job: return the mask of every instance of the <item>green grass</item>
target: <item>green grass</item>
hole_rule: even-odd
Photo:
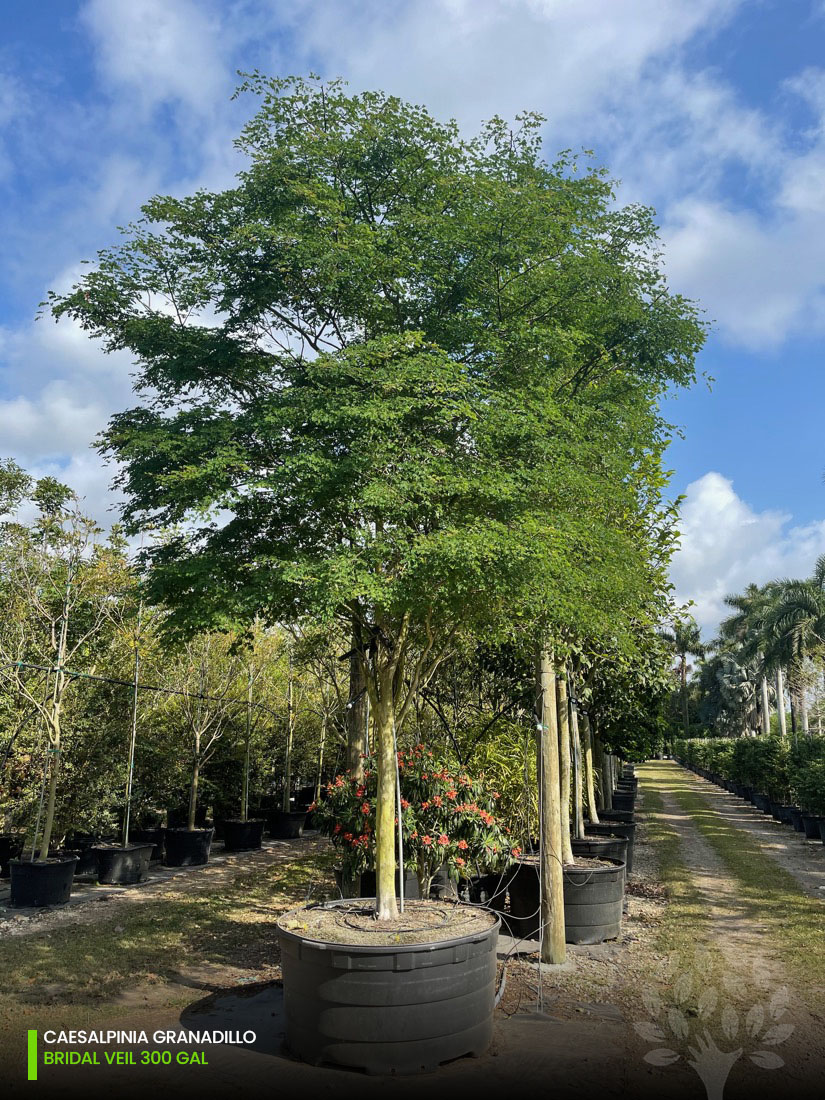
[[[791,874],[761,849],[758,843],[749,833],[726,821],[693,786],[688,774],[672,764],[667,770],[666,778],[670,789],[680,808],[689,814],[703,837],[720,859],[731,876],[736,879],[738,900],[744,915],[763,931],[768,949],[778,957],[799,986],[813,1000],[818,999],[825,984],[825,905],[822,900],[808,896]]]
[[[211,990],[209,977],[200,985],[191,975],[198,968],[240,968],[253,979],[267,980],[280,961],[274,922],[277,914],[304,901],[311,889],[329,889],[331,854],[312,850],[293,861],[243,867],[208,891],[208,880],[192,877],[192,892],[120,905],[91,924],[74,924],[0,942],[0,973],[4,974],[0,999],[0,1043],[47,1018],[50,1026],[84,1027],[99,1019],[105,1005],[106,1020],[141,1007],[128,993],[139,986],[151,991],[151,1007],[183,1003]]]

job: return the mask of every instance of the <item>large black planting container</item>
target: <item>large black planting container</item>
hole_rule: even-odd
[[[241,820],[232,819],[223,821],[224,842],[226,851],[238,851],[255,850],[261,848],[263,831],[265,823],[264,819]]]
[[[619,791],[615,791],[612,796],[612,804],[614,810],[633,812],[635,804],[635,794]]]
[[[269,821],[270,833],[273,838],[280,839],[295,839],[302,836],[306,819],[307,811],[303,809],[298,811],[272,811]]]
[[[167,829],[165,836],[165,865],[174,867],[203,865],[208,862],[212,839],[214,830],[210,828],[190,831],[183,829]]]
[[[144,881],[147,876],[153,849],[152,843],[123,846],[106,845],[93,848],[97,858],[98,882],[102,884],[129,885]]]
[[[574,856],[586,857],[599,859],[608,858],[617,860],[627,865],[627,857],[628,841],[626,837],[607,835],[609,836],[591,836],[580,839],[574,837],[570,842]]]
[[[598,824],[587,824],[586,829],[586,835],[597,837],[619,836],[627,839],[627,847],[625,856],[619,858],[625,858],[627,873],[633,872],[633,856],[636,824],[632,822],[628,823],[618,822],[607,822]]]
[[[10,905],[19,908],[40,907],[67,903],[71,895],[72,881],[77,861],[76,855],[66,858],[55,858],[44,862],[15,859],[10,861],[11,877],[11,886]]]
[[[565,938],[568,943],[579,944],[595,944],[620,936],[624,894],[625,864],[619,859],[589,867],[564,867]]]
[[[153,861],[163,859],[165,829],[161,827],[155,827],[153,828],[139,829],[131,831],[130,836],[132,843],[139,844],[152,844],[152,849],[150,859]]]
[[[599,816],[601,821],[608,822],[614,821],[627,822],[635,822],[634,810],[620,810],[615,808],[611,809],[599,810]]]
[[[802,816],[802,812],[798,807],[791,806],[788,811],[790,818],[790,822],[796,832],[803,832]]]
[[[378,945],[323,943],[283,928],[283,917],[279,923],[287,1045],[292,1054],[311,1064],[329,1063],[364,1070],[373,1074],[412,1074],[431,1071],[442,1063],[469,1054],[480,1055],[488,1046],[492,1037],[496,971],[496,950],[499,922],[481,932],[424,944]]]
[[[0,877],[7,878],[10,874],[10,863],[11,859],[19,857],[22,850],[23,840],[21,836],[13,834],[0,834]]]
[[[801,815],[802,828],[806,839],[820,839],[819,826],[819,816],[812,814],[803,812]]]

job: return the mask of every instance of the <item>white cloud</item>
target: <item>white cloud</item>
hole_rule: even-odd
[[[770,580],[786,577],[805,577],[811,574],[817,557],[825,552],[825,520],[802,526],[792,526],[790,514],[772,510],[756,511],[738,496],[731,480],[716,472],[709,472],[688,486],[681,512],[681,547],[674,558],[670,574],[680,601],[694,600],[691,611],[707,636],[715,633],[721,619],[729,612],[724,603],[724,596],[740,592],[750,583],[762,584]]]

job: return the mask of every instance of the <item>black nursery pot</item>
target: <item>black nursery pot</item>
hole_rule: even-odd
[[[612,859],[601,864],[583,867],[564,866],[564,890],[565,938],[568,943],[596,944],[620,936],[626,867],[624,861]],[[514,935],[524,938],[537,936],[540,924],[538,863],[534,860],[522,860],[518,864],[509,886],[511,915],[509,919]]]
[[[12,834],[0,834],[0,877],[8,878],[10,874],[10,861],[15,858],[18,858],[22,850],[23,841],[22,837]]]
[[[825,817],[820,817],[818,820],[819,831],[821,840],[824,845],[825,843]]]
[[[754,793],[752,797],[753,804],[763,813],[770,813],[770,801],[767,795],[759,793]]]
[[[789,809],[790,821],[795,831],[799,832],[803,832],[802,815],[802,811],[798,808],[792,805]]]
[[[329,1063],[377,1074],[407,1075],[433,1071],[441,1064],[469,1054],[479,1056],[488,1046],[492,1037],[497,962],[496,951],[499,922],[480,932],[423,943],[381,945],[318,942],[286,929],[281,920],[278,927],[283,973],[287,1048],[300,1059],[314,1065]]]
[[[608,858],[617,860],[627,865],[627,854],[630,843],[626,837],[615,835],[599,835],[582,838],[574,838],[570,841],[574,856],[590,857],[603,859]]]
[[[635,805],[635,794],[616,791],[612,797],[613,809],[632,812]]]
[[[71,896],[72,881],[77,861],[76,855],[67,858],[53,859],[44,862],[15,859],[10,860],[11,878],[10,905],[17,908],[38,907],[65,904]]]
[[[161,860],[163,856],[165,829],[161,827],[156,827],[152,828],[132,830],[129,836],[133,844],[152,844],[152,850],[150,858],[152,861]]]
[[[801,819],[802,827],[806,839],[820,839],[819,826],[819,816],[808,813],[801,813]]]
[[[616,836],[625,838],[627,842],[626,861],[628,874],[633,870],[633,857],[636,822],[621,822],[617,821],[586,825],[586,835],[597,837]]]
[[[626,823],[635,823],[635,818],[633,810],[622,810],[615,808],[611,809],[599,810],[599,820],[608,822],[615,821]]]
[[[245,821],[237,819],[232,819],[223,821],[224,842],[226,851],[243,851],[260,849],[262,844],[262,838],[265,821],[261,819],[253,819]]]
[[[98,862],[98,882],[102,884],[125,885],[135,884],[144,881],[147,876],[153,849],[153,843],[141,844],[137,843],[126,846],[98,846],[93,849],[96,854]]]
[[[166,829],[165,845],[166,849],[164,864],[172,867],[204,865],[208,862],[214,830],[210,828],[190,831],[185,829]]]
[[[270,833],[273,838],[280,839],[295,839],[302,836],[307,814],[307,810],[293,811],[287,811],[277,810],[270,815]]]

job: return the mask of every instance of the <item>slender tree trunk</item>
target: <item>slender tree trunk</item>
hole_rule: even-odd
[[[60,763],[61,739],[61,724],[60,709],[59,704],[52,708],[50,720],[51,730],[48,747],[49,755],[49,780],[46,810],[39,859],[43,861],[47,860],[54,822],[58,776]]]
[[[613,789],[610,762],[610,756],[605,752],[603,747],[600,742],[600,751],[599,753],[601,766],[600,770],[601,776],[602,808],[606,810],[612,810],[612,795]]]
[[[776,673],[777,710],[778,714],[780,735],[784,738],[787,737],[787,730],[785,706],[784,691],[784,680],[782,668],[778,665]]]
[[[548,963],[564,963],[566,955],[564,913],[560,797],[559,748],[557,721],[557,696],[553,660],[550,652],[542,651],[537,658],[537,709],[539,752],[541,879],[540,913],[542,928],[542,942],[541,961]]]
[[[282,801],[282,812],[289,812],[291,804],[292,768],[292,758],[294,735],[293,671],[292,656],[290,651],[288,662],[287,709],[287,731],[284,773],[284,783]]]
[[[789,692],[789,703],[792,735],[795,739],[797,732],[796,709],[794,703],[794,694],[791,689]]]
[[[353,627],[349,677],[349,700],[346,715],[347,743],[347,768],[353,778],[362,781],[364,772],[364,757],[368,751],[367,729],[368,725],[369,697],[365,671],[361,653],[361,631],[355,621]]]
[[[242,791],[241,820],[247,823],[249,810],[249,793],[251,758],[251,713],[253,680],[251,670],[247,678],[247,696],[245,742],[244,766]]]
[[[593,749],[589,718],[588,714],[583,714],[581,728],[583,743],[584,775],[588,817],[591,823],[598,824],[599,820],[595,787],[594,770]]]
[[[799,694],[799,705],[802,727],[802,731],[805,736],[810,736],[809,717],[806,693],[804,686],[801,686]]]
[[[686,654],[681,654],[681,667],[680,671],[681,681],[681,694],[683,717],[684,737],[689,738],[689,720],[688,701],[686,676],[687,672],[687,667]]]
[[[376,916],[379,921],[395,919],[398,915],[395,887],[396,853],[396,762],[394,749],[393,728],[394,712],[393,671],[390,667],[378,671],[375,680],[377,689],[373,712],[375,739],[375,754],[377,758],[377,794],[375,840],[376,882]]]
[[[770,715],[768,689],[767,678],[762,674],[760,687],[761,691],[761,716],[762,732],[766,737],[770,732]]]
[[[566,675],[562,674],[556,676],[558,708],[559,751],[560,765],[560,817],[562,852],[562,859],[565,864],[572,864],[573,856],[570,835],[571,771],[570,734],[568,695]]]
[[[320,799],[323,771],[325,747],[327,732],[327,725],[328,721],[326,692],[322,699],[322,706],[323,708],[318,757],[314,798],[316,802]]]
[[[573,803],[575,836],[579,839],[584,838],[584,823],[582,789],[583,785],[583,761],[582,744],[579,726],[577,708],[571,701],[570,708],[570,725],[572,738],[573,758]]]
[[[199,738],[196,746],[191,778],[190,785],[187,828],[191,832],[195,829],[199,779],[200,763],[200,759]]]

